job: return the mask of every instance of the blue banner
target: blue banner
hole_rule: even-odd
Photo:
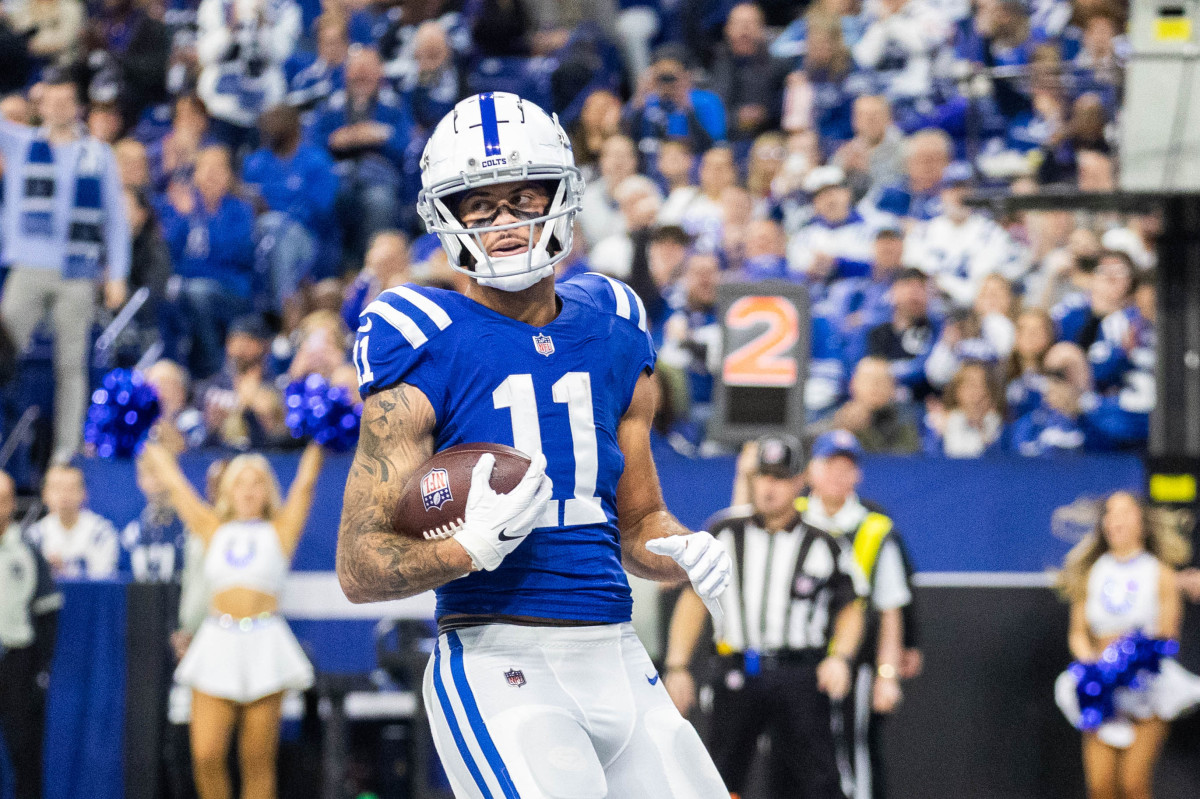
[[[1030,572],[1056,566],[1083,530],[1091,503],[1118,488],[1142,491],[1145,479],[1142,459],[1131,455],[1097,455],[1039,459],[1004,457],[964,460],[920,457],[865,457],[861,496],[879,503],[895,518],[919,571],[950,572]],[[654,453],[667,505],[687,526],[698,529],[708,517],[729,504],[734,472],[733,457],[695,459],[680,455],[664,445],[657,445]],[[292,565],[296,572],[333,570],[343,491],[352,455],[330,455],[317,485],[313,510]],[[90,507],[120,527],[136,517],[143,505],[131,462],[89,461],[84,464]],[[202,486],[206,467],[217,455],[211,452],[185,456],[182,466],[195,485]],[[289,454],[268,457],[285,488],[294,476],[298,458]]]

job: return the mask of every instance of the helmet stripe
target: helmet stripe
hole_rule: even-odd
[[[481,125],[483,136],[485,157],[501,156],[501,147],[499,137],[498,122],[493,92],[479,94],[479,102]]]

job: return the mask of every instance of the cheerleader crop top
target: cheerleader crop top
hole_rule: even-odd
[[[1159,613],[1159,583],[1161,566],[1158,559],[1144,552],[1126,561],[1120,561],[1108,553],[1101,555],[1089,572],[1085,611],[1088,624],[1093,634],[1100,637],[1126,634],[1138,630],[1149,636],[1158,635]]]
[[[289,560],[283,553],[275,527],[267,521],[233,521],[221,525],[215,532],[206,552],[204,564],[204,575],[209,590],[213,593],[236,587],[252,589],[277,597],[281,594],[289,566]]]

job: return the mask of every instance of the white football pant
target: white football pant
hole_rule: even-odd
[[[424,698],[437,750],[457,799],[727,799],[729,794],[694,728],[676,711],[656,670],[629,623],[568,628],[525,627],[495,623],[441,634],[424,678]]]

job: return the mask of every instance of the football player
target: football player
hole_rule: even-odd
[[[438,235],[453,268],[474,278],[465,295],[408,285],[385,291],[363,311],[354,352],[364,403],[361,437],[345,493],[336,564],[342,587],[353,602],[398,599],[436,588],[439,639],[425,676],[424,693],[436,745],[457,797],[728,799],[720,777],[692,727],[678,714],[630,624],[632,600],[625,572],[660,581],[689,581],[712,608],[729,582],[730,556],[710,534],[688,532],[665,508],[648,441],[656,396],[650,374],[656,361],[641,300],[621,282],[590,272],[556,286],[553,266],[569,254],[583,186],[567,137],[554,116],[510,93],[485,93],[463,100],[436,126],[423,155],[419,211],[429,230]],[[533,459],[521,483],[505,495],[489,488],[493,455],[483,454],[473,472],[464,518],[452,538],[413,541],[393,533],[391,516],[407,481],[434,452],[467,441],[512,445]]]

